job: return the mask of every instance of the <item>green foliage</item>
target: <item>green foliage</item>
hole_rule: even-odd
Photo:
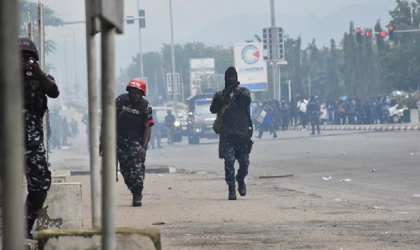
[[[20,0],[19,19],[20,17],[20,36],[27,36],[28,33],[27,28],[27,23],[29,22],[29,18],[34,24],[38,23],[37,18],[38,20],[38,3],[34,2],[30,2],[26,0]],[[54,10],[44,5],[44,21],[46,26],[52,26],[57,27],[62,25],[64,21],[58,17]],[[45,49],[46,54],[54,53],[56,50],[56,43],[50,40],[46,40]],[[38,28],[36,24],[34,29],[35,37],[35,41],[38,46]]]
[[[209,47],[202,43],[195,42],[193,43],[188,43],[183,45],[177,44],[174,47],[176,66],[176,72],[181,73],[185,93],[184,94],[186,99],[190,94],[190,90],[189,85],[190,81],[189,76],[190,59],[195,58],[207,58],[205,57],[215,58],[216,64],[216,73],[223,74],[227,67],[233,65],[233,48],[226,49],[220,46]],[[171,57],[171,46],[167,44],[164,44],[160,53],[158,52],[149,52],[143,54],[144,70],[144,76],[147,77],[149,90],[147,91],[153,95],[160,95],[166,98],[166,88],[165,84],[166,78],[166,74],[172,72]],[[141,75],[139,55],[137,53],[132,59],[131,64],[126,68],[120,70],[118,81],[123,82],[127,82],[131,79]],[[123,92],[125,88],[118,86],[117,88],[117,92]],[[213,81],[211,84],[215,84]]]
[[[394,41],[378,36],[381,30],[387,30],[390,24],[383,26],[379,19],[373,29],[376,34],[368,38],[363,35],[360,44],[356,39],[355,29],[357,25],[352,22],[340,41],[331,40],[330,46],[319,48],[314,40],[303,49],[300,36],[295,39],[287,36],[285,40],[285,51],[288,65],[281,66],[282,98],[288,98],[288,81],[290,80],[292,88],[292,96],[299,94],[307,98],[310,93],[317,95],[322,99],[336,99],[343,95],[368,99],[381,95],[389,94],[392,90],[400,90],[410,92],[419,89],[420,81],[420,32],[414,33],[394,33]],[[182,72],[186,98],[189,94],[189,59],[194,58],[203,58],[208,57],[215,58],[217,74],[223,74],[226,68],[233,65],[233,48],[211,47],[199,42],[195,42],[182,45],[178,44],[175,46],[176,72]],[[171,46],[165,43],[160,52],[145,53],[144,58],[145,75],[148,79],[150,88],[153,93],[165,96],[165,83],[166,73],[171,72]],[[401,0],[396,0],[396,7],[389,12],[392,19],[390,23],[398,30],[402,30],[418,28],[420,23],[420,0],[411,3]],[[120,81],[127,81],[131,78],[140,76],[139,58],[136,54],[130,66],[120,72]],[[272,98],[273,88],[271,67],[269,65],[268,70],[269,91],[256,94],[258,98]],[[411,18],[410,5],[413,10],[413,18]]]

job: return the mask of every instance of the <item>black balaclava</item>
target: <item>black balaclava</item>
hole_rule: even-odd
[[[234,67],[230,67],[226,70],[225,75],[225,88],[227,88],[231,85],[237,83],[237,72],[235,68]]]

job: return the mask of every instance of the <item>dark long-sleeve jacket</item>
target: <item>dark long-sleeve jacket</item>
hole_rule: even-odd
[[[224,112],[219,142],[219,158],[223,160],[224,156],[225,146],[227,143],[232,144],[247,144],[251,140],[252,134],[252,122],[250,116],[250,107],[251,99],[250,92],[247,88],[239,88],[239,95],[233,95],[230,100],[223,99],[223,91],[216,92],[213,98],[210,108],[211,113],[219,113],[224,105],[229,105],[229,108]]]

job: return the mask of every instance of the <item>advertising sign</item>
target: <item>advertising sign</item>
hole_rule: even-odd
[[[234,45],[234,55],[235,67],[238,72],[238,80],[241,84],[242,87],[245,87],[254,92],[257,91],[265,91],[268,89],[267,72],[267,64],[263,57],[263,43],[240,43]]]
[[[192,96],[201,93],[201,85],[204,79],[206,79],[214,75],[215,73],[215,62],[214,58],[199,58],[197,59],[190,59],[190,86],[191,94]]]

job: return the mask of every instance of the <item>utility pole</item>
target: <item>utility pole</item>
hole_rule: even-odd
[[[77,70],[77,59],[76,54],[77,56],[76,49],[76,44],[75,31],[73,28],[73,45],[74,53],[74,67],[75,81],[73,86],[74,86],[75,91],[76,95],[75,96],[79,98],[80,96],[81,98],[80,86],[78,81]]]
[[[46,66],[45,57],[45,35],[44,14],[44,6],[42,3],[38,3],[38,40],[39,43],[38,47],[39,57],[39,61],[40,69],[45,72],[45,64]],[[44,147],[47,149],[48,147],[48,139],[47,133],[48,135],[47,126],[47,118],[44,114],[43,121],[44,135],[43,139]],[[47,162],[49,157],[48,150],[47,151],[46,149],[46,154]]]
[[[171,38],[171,52],[172,72],[172,86],[173,102],[174,112],[177,113],[177,94],[175,90],[176,90],[175,81],[174,82],[176,72],[175,63],[174,41],[174,36],[173,17],[172,4],[172,0],[169,0],[170,18]]]
[[[311,51],[309,49],[308,54],[308,87],[309,97],[310,97],[312,93],[311,78],[311,68],[310,55]]]
[[[140,63],[141,77],[139,78],[143,79],[144,75],[143,57],[142,48],[142,42],[141,29],[142,29],[141,25],[139,25],[139,29],[138,33],[139,37],[139,51]],[[137,11],[140,12],[140,9],[139,0],[137,0]],[[140,23],[140,20],[139,21]]]
[[[140,10],[140,5],[139,0],[137,0],[137,11],[138,15],[137,17],[131,16],[127,16],[127,17],[123,19],[126,21],[127,25],[134,24],[136,20],[138,20],[139,28],[138,32],[139,42],[138,40],[139,46],[139,54],[140,74],[140,78],[145,81],[147,82],[146,78],[144,76],[143,54],[142,49],[142,38],[141,29],[145,28],[146,27],[145,18],[145,10],[141,9]],[[78,23],[80,22],[71,22],[71,24]]]
[[[99,121],[98,106],[99,108],[98,97],[97,70],[96,57],[96,51],[95,34],[99,32],[99,24],[97,19],[91,16],[94,10],[93,1],[89,0],[85,0],[86,28],[86,38],[87,60],[87,73],[88,105],[89,127],[89,136],[88,140],[90,149],[90,170],[91,174],[90,178],[91,196],[91,202],[92,206],[91,210],[92,216],[92,226],[95,228],[100,228],[101,224],[101,184],[100,179],[101,179],[99,163],[100,162],[99,155],[99,132],[98,134]]]
[[[0,58],[3,58],[0,62],[0,137],[2,141],[0,145],[0,166],[2,166],[1,177],[1,198],[2,248],[6,250],[21,250],[26,249],[24,236],[25,234],[24,207],[22,202],[24,195],[22,186],[24,173],[24,137],[22,131],[24,130],[22,110],[23,110],[23,94],[22,71],[20,65],[20,54],[18,41],[19,33],[19,22],[18,1],[12,0],[0,0]]]
[[[116,123],[115,100],[115,38],[116,34],[122,34],[124,29],[124,1],[94,0],[96,1],[85,0],[85,5],[91,4],[90,8],[86,8],[86,25],[87,45],[93,45],[95,34],[99,32],[96,28],[96,21],[100,22],[101,42],[101,79],[102,83],[101,90],[102,111],[103,117],[102,121],[101,134],[103,152],[102,161],[102,215],[101,240],[102,250],[115,250],[117,246],[117,242],[115,222],[115,183],[116,175],[115,171],[116,157]],[[95,69],[92,63],[93,57],[92,46],[87,51],[87,58],[90,58],[87,70]],[[89,109],[90,113],[98,111],[92,110],[92,98],[97,93],[92,93],[95,88],[90,88],[89,100],[90,104]],[[90,74],[89,78],[94,81],[95,74]],[[90,85],[97,83],[90,81]]]
[[[270,0],[271,24],[271,26],[263,29],[263,38],[264,48],[267,52],[267,57],[264,58],[268,61],[272,67],[273,94],[273,98],[280,100],[281,98],[281,74],[279,65],[287,65],[287,61],[285,61],[284,36],[284,30],[280,27],[276,27],[275,18],[275,11],[274,0]]]
[[[280,77],[280,73],[281,72],[277,73],[277,59],[278,61],[277,54],[278,54],[277,50],[277,46],[273,46],[272,52],[273,54],[273,59],[272,57],[273,62],[271,63],[272,67],[272,71],[273,89],[273,96],[275,100],[277,96],[275,95],[278,93],[277,88],[278,81],[277,78],[278,73]],[[271,27],[275,27],[276,26],[275,21],[275,9],[274,0],[270,0],[270,4],[271,20]],[[273,39],[277,39],[275,38],[273,37]]]

